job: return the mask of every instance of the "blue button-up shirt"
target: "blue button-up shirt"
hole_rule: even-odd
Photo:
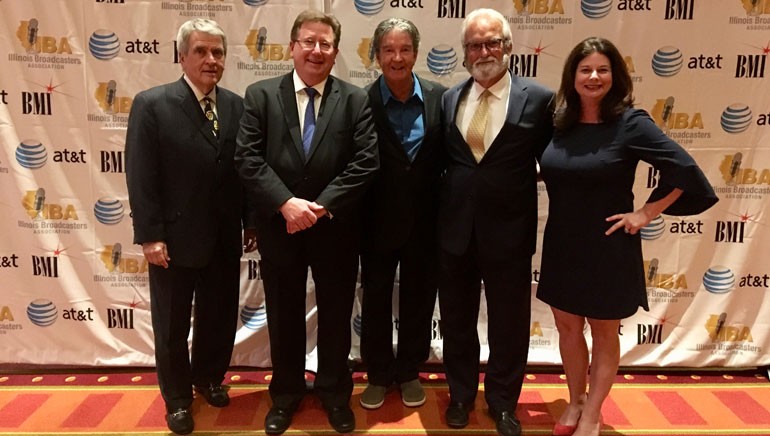
[[[419,82],[417,78],[413,73],[414,86],[412,95],[403,103],[395,98],[390,91],[383,77],[380,88],[382,99],[387,115],[389,122],[397,137],[403,146],[410,161],[413,161],[423,141],[425,135],[424,118],[424,103],[422,90]]]

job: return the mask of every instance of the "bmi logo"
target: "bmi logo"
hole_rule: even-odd
[[[33,255],[31,256],[33,272],[33,276],[39,276],[55,278],[59,278],[58,267],[58,263],[59,255],[63,253],[64,249],[57,249],[52,252],[54,256],[37,256]]]
[[[100,172],[105,173],[125,173],[125,157],[123,151],[112,151],[100,150]]]
[[[465,18],[466,4],[466,0],[438,0],[438,9],[437,18]]]
[[[512,53],[510,59],[510,68],[517,76],[526,77],[537,77],[538,62],[540,55],[545,53],[544,50],[548,47],[541,44],[543,43],[538,43],[537,47],[525,47],[533,51],[532,53],[526,54],[520,54]]]
[[[716,221],[715,242],[736,243],[743,243],[746,229],[746,223],[751,220],[752,216],[747,213],[739,215],[739,220],[735,221]]]
[[[659,324],[637,324],[637,345],[648,344],[662,344],[662,339],[664,326],[663,322]]]
[[[259,261],[252,259],[248,259],[247,268],[248,280],[262,280],[261,274],[260,265]]]
[[[758,49],[759,53],[749,54],[737,54],[735,76],[737,78],[764,78],[767,57],[770,52],[770,41],[766,46],[762,47],[751,46],[754,48]]]
[[[694,0],[666,0],[664,20],[693,20],[694,4]]]
[[[128,307],[126,308],[107,308],[107,326],[111,329],[134,329],[134,311],[138,304],[135,300],[130,303],[127,303]]]
[[[40,53],[51,54],[72,54],[72,50],[69,42],[66,37],[59,37],[49,36],[41,34],[39,22],[35,17],[27,21],[21,21],[16,33],[17,38],[27,53],[34,54]]]

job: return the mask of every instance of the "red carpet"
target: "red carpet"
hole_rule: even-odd
[[[726,373],[708,372],[694,373],[638,374],[619,376],[603,411],[604,425],[601,435],[770,435],[770,384],[759,371]],[[28,375],[18,374],[0,376],[0,435],[135,435],[168,434],[165,424],[163,402],[159,394],[154,373],[138,371],[133,373]],[[376,411],[366,411],[358,406],[358,398],[366,382],[358,373],[352,403],[357,421],[356,434],[389,435],[494,435],[494,423],[487,415],[481,392],[468,428],[455,431],[446,427],[442,413],[448,403],[448,389],[441,375],[424,373],[423,377],[429,400],[423,407],[413,409],[402,406],[397,390],[389,391],[385,406]],[[266,389],[271,373],[245,370],[229,372],[227,382],[230,386],[231,406],[221,409],[210,407],[201,399],[196,399],[193,406],[197,435],[240,435],[263,434],[263,421],[270,404]],[[555,419],[566,405],[567,390],[562,376],[552,374],[529,374],[526,381],[517,415],[522,422],[525,435],[549,435]],[[333,435],[319,402],[312,394],[305,399],[287,435]]]

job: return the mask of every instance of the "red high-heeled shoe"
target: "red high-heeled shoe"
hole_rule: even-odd
[[[557,422],[554,426],[552,433],[553,436],[571,436],[576,430],[578,424],[572,425],[564,425]]]

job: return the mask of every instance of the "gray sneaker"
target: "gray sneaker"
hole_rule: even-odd
[[[387,388],[384,386],[369,384],[367,386],[361,395],[360,399],[360,403],[363,408],[371,410],[380,408],[383,405]]]
[[[402,401],[405,406],[410,407],[417,407],[423,405],[426,401],[426,395],[424,390],[420,383],[419,379],[416,379],[400,384]]]

